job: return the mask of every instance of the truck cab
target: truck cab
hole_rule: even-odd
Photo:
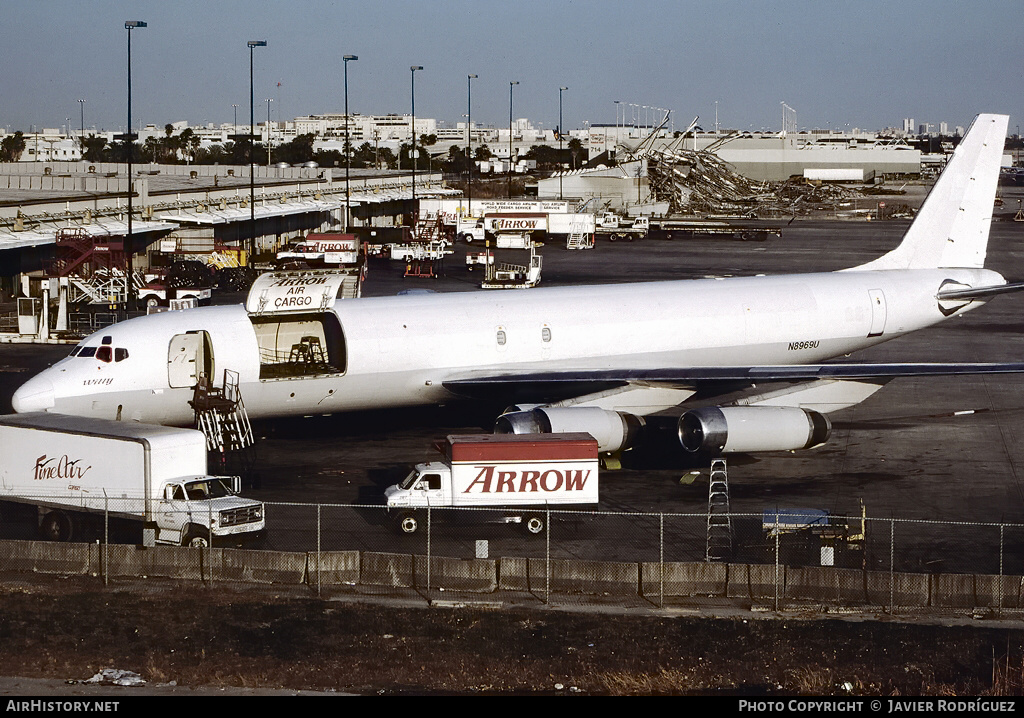
[[[481,242],[485,240],[485,228],[483,218],[467,217],[460,216],[457,221],[456,232],[456,238],[469,243],[476,241]]]
[[[261,532],[265,527],[264,509],[262,503],[239,497],[240,477],[210,476],[192,476],[168,483],[163,488],[163,497],[155,518],[158,531],[157,542],[194,547],[208,547],[211,538],[218,540],[235,534]]]
[[[400,483],[385,490],[385,495],[389,508],[426,508],[452,505],[451,486],[451,471],[449,466],[439,461],[416,465],[406,478]]]

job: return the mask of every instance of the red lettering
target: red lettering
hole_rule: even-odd
[[[514,481],[517,474],[515,471],[509,472],[501,471],[503,472],[499,472],[499,476],[495,491],[500,492],[507,489],[508,492],[515,492]]]
[[[463,493],[470,493],[474,486],[481,482],[483,486],[480,493],[489,493],[494,471],[494,467],[483,467],[479,474],[475,478]]]
[[[84,467],[79,466],[80,459],[72,460],[66,455],[56,458],[48,458],[44,455],[37,458],[34,469],[34,480],[59,479],[82,479],[91,466]]]
[[[537,481],[540,476],[540,472],[536,471],[523,471],[518,492],[523,492],[527,491],[527,486],[529,491],[534,492],[538,492]]]
[[[565,489],[568,491],[579,490],[583,490],[583,489],[590,472],[588,469],[585,474],[581,469],[574,472],[570,470],[565,472]]]
[[[542,490],[549,492],[561,490],[563,478],[561,473],[556,470],[548,470],[543,473],[540,478],[540,483]],[[554,474],[556,481],[553,487],[548,485],[548,477],[550,474]]]

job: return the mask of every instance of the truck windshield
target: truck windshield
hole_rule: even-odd
[[[406,490],[411,489],[414,484],[419,477],[419,473],[414,469],[400,484],[400,488]]]
[[[186,493],[189,500],[201,500],[213,498],[219,498],[234,495],[229,486],[223,481],[219,479],[206,479],[202,480],[189,482],[185,484]]]

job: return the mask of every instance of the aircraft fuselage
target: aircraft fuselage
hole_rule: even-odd
[[[454,398],[442,382],[482,374],[524,374],[560,370],[807,364],[841,356],[931,325],[980,305],[979,300],[941,306],[934,296],[943,285],[990,286],[1006,282],[998,273],[983,269],[910,269],[708,279],[499,292],[432,294],[336,301],[325,313],[251,315],[243,305],[201,308],[132,319],[95,333],[81,342],[75,352],[28,382],[14,396],[14,410],[54,412],[166,424],[191,424],[194,377],[201,371],[219,385],[224,369],[236,372],[247,411],[252,418],[323,414],[374,408],[443,403]],[[299,373],[281,369],[305,366]]]

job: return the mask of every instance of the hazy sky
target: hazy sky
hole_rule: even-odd
[[[903,119],[966,126],[977,112],[1009,113],[1011,134],[1024,116],[1024,0],[903,0],[839,2],[824,0],[507,0],[382,0],[357,2],[334,0],[3,0],[3,70],[0,74],[0,125],[12,130],[80,124],[80,99],[85,99],[85,126],[114,130],[126,124],[126,20],[144,20],[149,27],[132,31],[133,123],[232,122],[234,103],[241,122],[249,115],[249,39],[266,39],[269,46],[255,49],[256,121],[266,120],[268,96],[273,120],[343,109],[342,54],[359,55],[349,66],[350,111],[369,114],[410,112],[410,65],[423,65],[416,75],[416,114],[455,124],[467,111],[467,74],[473,73],[472,112],[475,123],[508,126],[510,81],[514,80],[514,114],[551,128],[558,122],[558,88],[562,85],[565,128],[617,121],[614,101],[672,109],[676,129],[684,129],[697,114],[703,127],[714,128],[716,100],[722,127],[780,129],[783,101],[795,110],[799,127],[899,127]]]

